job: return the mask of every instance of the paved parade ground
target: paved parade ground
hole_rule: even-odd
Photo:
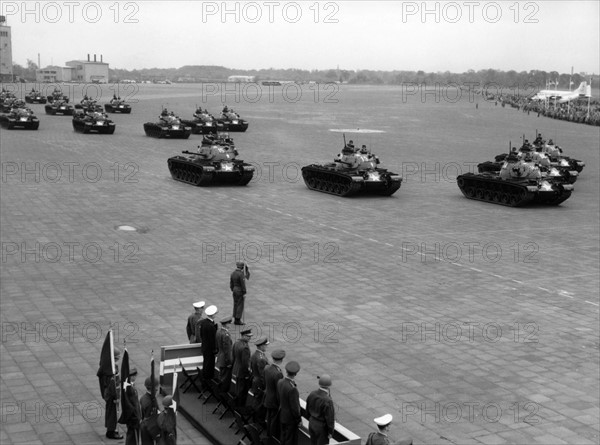
[[[122,85],[119,94],[132,100],[131,115],[109,115],[116,123],[115,135],[75,134],[69,117],[45,116],[43,105],[30,105],[41,120],[39,131],[1,130],[1,352],[2,444],[95,444],[105,441],[104,414],[96,374],[103,339],[111,326],[120,349],[125,340],[132,364],[139,369],[138,387],[141,395],[152,349],[158,362],[161,346],[187,343],[185,323],[197,299],[219,306],[218,319],[232,314],[229,276],[238,260],[250,266],[245,321],[256,334],[270,337],[270,351],[281,347],[302,366],[296,381],[302,398],[317,387],[317,375],[331,374],[337,421],[366,440],[376,417],[392,412],[394,438],[411,437],[418,444],[598,444],[599,438],[599,128],[530,115],[465,95],[456,103],[454,90],[421,96],[397,87],[303,85],[300,92],[274,87],[258,92],[230,85],[226,99],[220,96],[223,86],[176,85]],[[526,138],[533,141],[536,129],[586,165],[570,198],[558,207],[511,208],[464,199],[454,179]],[[241,158],[258,169],[249,186],[198,188],[171,179],[166,159],[200,144],[201,136],[179,141],[145,137],[142,123],[156,120],[163,106],[189,120],[197,104],[217,115],[225,102],[250,123],[247,133],[231,133]],[[381,165],[403,176],[402,188],[391,197],[340,198],[306,189],[299,168],[314,162],[331,162],[343,146],[343,133],[357,145],[366,144],[381,160]],[[179,415],[179,444],[209,443]],[[103,104],[112,96],[114,85],[95,86]],[[136,227],[138,231],[118,231],[120,224]],[[78,103],[83,95],[79,86],[72,95]]]

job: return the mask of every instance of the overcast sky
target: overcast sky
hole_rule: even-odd
[[[37,63],[39,52],[42,66],[63,65],[70,60],[86,58],[88,53],[100,55],[114,68],[180,67],[184,65],[215,65],[244,69],[277,68],[324,69],[416,70],[461,72],[489,68],[518,71],[536,69],[568,73],[573,65],[576,72],[598,73],[600,69],[599,1],[461,1],[451,2],[391,1],[344,1],[326,2],[304,1],[211,2],[189,1],[81,1],[27,2],[2,0],[0,7],[12,29],[13,62],[25,65],[28,58]]]

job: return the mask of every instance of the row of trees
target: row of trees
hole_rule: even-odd
[[[576,73],[571,77],[569,73],[548,72],[540,70],[523,71],[519,72],[513,70],[507,71],[488,69],[476,71],[472,70],[462,73],[441,72],[407,71],[346,70],[340,69],[318,70],[284,69],[237,70],[219,66],[188,66],[178,68],[152,68],[136,70],[110,69],[111,82],[127,79],[141,80],[169,80],[173,82],[190,82],[225,81],[229,76],[236,75],[255,76],[257,81],[276,80],[306,82],[310,81],[325,82],[346,82],[351,84],[396,85],[408,83],[445,84],[455,83],[461,85],[473,82],[482,85],[496,84],[506,86],[518,86],[524,89],[526,85],[534,85],[539,89],[545,89],[548,83],[558,81],[557,89],[569,89],[569,82],[573,83],[572,87],[575,88],[584,80],[589,82],[591,78],[593,88],[598,88],[600,76],[596,75],[592,76]],[[31,81],[35,81],[35,71],[38,67],[33,61],[27,60],[27,68],[17,64],[13,65],[14,75]]]

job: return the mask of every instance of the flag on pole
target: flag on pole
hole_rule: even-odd
[[[127,349],[124,349],[122,358],[121,371],[121,406],[122,410],[118,423],[123,424],[127,424],[130,418],[134,413],[134,408],[131,404],[126,394],[127,389],[131,384],[129,379],[130,377],[130,369],[128,353]]]
[[[180,398],[179,387],[177,379],[178,375],[176,371],[174,371],[173,380],[173,384],[172,395],[173,403],[171,406],[173,409],[176,414],[177,412],[177,408],[180,401]]]
[[[99,381],[101,395],[104,399],[105,390],[110,378],[114,377],[115,373],[114,350],[112,331],[109,329],[102,347],[100,357],[99,368],[97,374]]]
[[[150,394],[151,400],[154,400],[156,397],[155,376],[155,362],[153,354],[153,350],[152,349],[151,355],[151,359],[150,364],[151,372],[150,377],[151,381],[151,385]]]

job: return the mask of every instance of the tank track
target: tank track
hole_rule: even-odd
[[[390,196],[400,188],[401,183],[401,179],[392,180],[379,182],[374,184],[367,183],[359,172],[347,173],[336,171],[332,168],[329,168],[318,165],[310,165],[302,168],[302,173],[305,183],[309,189],[338,196],[346,197],[354,195],[363,191],[384,196]],[[380,173],[387,174],[382,169]]]
[[[6,118],[0,118],[0,127],[5,128],[10,130],[15,129],[38,130],[39,126],[39,121],[18,122],[12,122]]]
[[[76,132],[81,133],[88,134],[93,131],[99,134],[114,134],[117,125],[107,126],[86,126],[84,122],[79,120],[73,119],[73,127]]]
[[[209,164],[205,165],[190,161],[187,157],[178,156],[168,159],[168,167],[173,179],[196,186],[207,186],[216,183],[227,183],[239,186],[245,186],[253,179],[254,169],[244,168],[247,167],[251,167],[249,164],[239,163],[234,164],[239,172],[225,173],[220,173],[213,165]],[[239,168],[243,169],[240,175]]]
[[[546,191],[538,190],[537,180],[525,180],[514,181],[502,180],[497,175],[465,173],[467,174],[457,176],[457,184],[463,194],[466,198],[476,200],[512,207],[517,207],[529,204],[535,204],[558,205],[570,197],[573,187],[572,185],[566,185],[546,180],[552,185],[552,190]]]
[[[189,130],[181,129],[183,130],[166,130],[162,127],[153,123],[145,123],[144,126],[144,130],[146,135],[152,137],[160,138],[183,139],[188,139],[191,134],[191,129]]]

